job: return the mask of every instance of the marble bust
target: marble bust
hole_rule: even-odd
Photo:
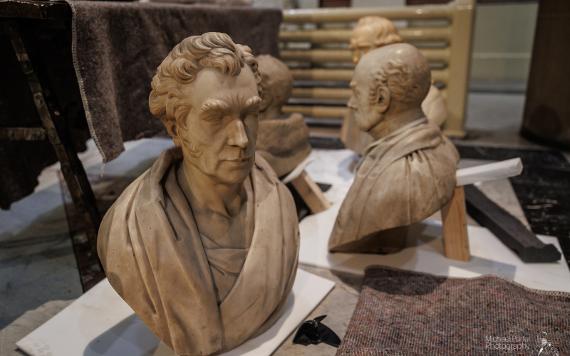
[[[368,16],[360,19],[357,23],[352,32],[349,46],[352,52],[352,59],[354,64],[357,64],[361,57],[368,52],[373,49],[392,44],[404,42],[399,34],[397,29],[391,21],[385,18],[377,16]],[[427,119],[438,126],[442,126],[446,121],[448,114],[446,103],[444,98],[437,86],[431,85],[429,89],[428,93],[422,102],[422,108]],[[359,153],[362,153],[366,146],[371,142],[371,138],[367,135],[357,134],[357,128],[353,126],[353,120],[349,119],[347,122],[348,139],[347,146]]]
[[[456,167],[459,157],[454,145],[443,135],[438,127],[426,119],[421,104],[429,90],[431,73],[427,61],[413,45],[401,43],[388,45],[372,50],[363,56],[356,67],[351,83],[352,95],[348,104],[359,129],[370,134],[374,141],[366,150],[356,171],[354,180],[342,204],[329,241],[329,250],[337,251],[379,252],[369,247],[375,244],[379,246],[392,243],[394,229],[405,227],[425,219],[445,205],[452,196],[455,185]]]
[[[296,273],[299,242],[297,215],[292,197],[265,160],[255,153],[258,118],[261,101],[260,78],[256,62],[248,47],[237,44],[226,34],[212,32],[186,38],[174,47],[158,68],[152,82],[149,104],[151,113],[163,122],[176,147],[163,153],[149,169],[128,186],[104,217],[98,236],[98,252],[110,284],[152,331],[178,355],[208,355],[230,350],[269,327],[276,319],[290,292]]]
[[[311,147],[309,143],[309,129],[306,124],[303,115],[296,113],[286,116],[282,113],[282,106],[286,104],[291,94],[293,83],[293,76],[285,63],[270,55],[261,55],[256,57],[261,77],[261,86],[263,90],[263,99],[261,103],[257,145],[256,150],[273,168],[279,177],[285,176],[301,163],[311,153]]]

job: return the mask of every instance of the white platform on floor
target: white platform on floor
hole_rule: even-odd
[[[397,253],[385,255],[367,254],[328,253],[327,244],[340,204],[336,204],[325,212],[305,218],[300,224],[301,244],[299,260],[301,263],[348,273],[363,274],[366,267],[372,265],[381,265],[444,276],[469,278],[487,274],[493,274],[535,289],[570,292],[570,273],[564,259],[554,263],[525,263],[486,228],[472,226],[468,227],[470,248],[472,257],[468,263],[447,259],[444,255],[441,234],[441,223],[437,221],[427,221],[416,226],[406,238],[408,247]],[[544,242],[553,244],[560,250],[557,239],[552,237],[538,236]]]
[[[444,255],[441,228],[441,222],[433,219],[416,225],[406,237],[406,248],[397,253],[387,255],[365,254],[328,253],[327,244],[342,201],[352,182],[353,176],[350,169],[355,163],[355,154],[347,150],[319,150],[312,153],[312,161],[306,169],[316,182],[333,184],[325,196],[334,204],[328,210],[305,218],[300,223],[301,244],[299,260],[301,263],[348,273],[363,274],[366,267],[370,265],[381,265],[445,276],[470,278],[486,274],[493,274],[535,289],[570,292],[570,272],[566,263],[563,259],[555,263],[525,263],[486,228],[475,226],[468,226],[470,248],[472,257],[468,263],[447,259]],[[559,242],[554,237],[538,236],[543,242],[553,244],[560,250]],[[469,162],[462,162],[461,166],[469,165]]]
[[[97,356],[101,355],[112,356],[160,356],[174,356],[173,351],[159,341],[130,308],[116,293],[105,279],[47,322],[19,341],[17,345],[21,350],[32,356],[54,355],[61,356]],[[269,355],[284,341],[334,287],[334,282],[299,269],[292,291],[288,298],[283,314],[273,326],[264,333],[223,355],[250,355],[260,356]]]

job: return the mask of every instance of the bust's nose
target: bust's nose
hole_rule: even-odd
[[[247,148],[249,141],[244,123],[239,119],[235,119],[230,125],[228,135],[228,144],[232,146],[236,146],[243,149]]]
[[[353,109],[357,109],[356,100],[354,96],[355,95],[351,95],[351,96],[347,104],[348,108]]]

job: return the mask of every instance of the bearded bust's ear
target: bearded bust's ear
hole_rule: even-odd
[[[387,111],[390,106],[391,100],[391,93],[389,89],[385,86],[379,86],[376,91],[375,94],[374,101],[373,105],[379,112],[384,113]]]

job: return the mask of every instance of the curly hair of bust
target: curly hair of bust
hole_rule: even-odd
[[[421,61],[416,65],[409,65],[398,59],[395,59],[388,62],[374,73],[374,85],[371,85],[369,93],[370,102],[373,103],[377,100],[378,87],[382,86],[387,87],[390,92],[392,101],[400,103],[413,104],[421,105],[430,88],[431,82],[431,74],[429,66],[426,61]]]
[[[372,28],[375,32],[375,37],[373,47],[377,48],[386,45],[403,42],[403,41],[399,34],[397,29],[391,21],[385,18],[377,16],[367,16],[360,19],[354,28],[356,29],[360,27],[368,27]]]
[[[243,66],[248,64],[255,77],[259,93],[261,97],[261,77],[258,71],[257,63],[249,47],[234,43],[230,36],[224,33],[209,32],[201,35],[188,37],[175,46],[159,66],[151,82],[151,92],[149,98],[149,107],[152,114],[163,122],[170,136],[174,138],[176,144],[180,144],[176,138],[176,124],[187,116],[191,109],[188,99],[183,94],[183,86],[192,82],[196,77],[199,71],[206,68],[216,69],[225,74],[235,76],[239,75]]]

